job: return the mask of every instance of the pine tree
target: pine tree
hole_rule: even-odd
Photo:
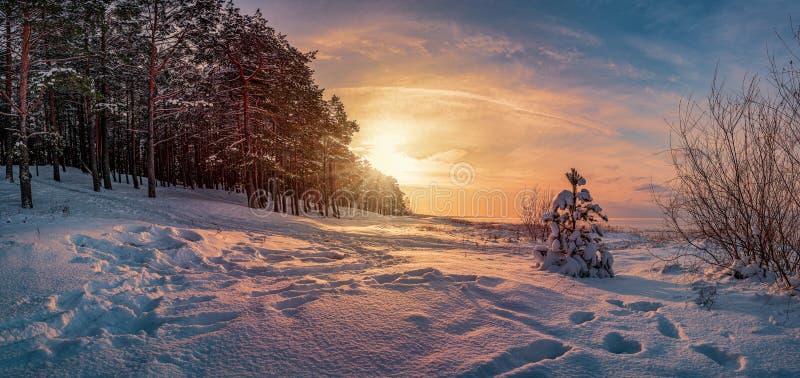
[[[156,197],[156,147],[159,131],[162,136],[161,141],[170,137],[167,129],[156,127],[161,118],[169,116],[176,111],[186,110],[182,107],[175,108],[163,106],[183,94],[179,88],[160,88],[166,73],[180,76],[180,70],[189,62],[181,56],[190,48],[190,38],[195,35],[203,34],[210,25],[206,22],[218,9],[216,1],[206,0],[185,1],[181,0],[131,0],[121,5],[137,11],[128,13],[135,22],[141,24],[143,35],[137,37],[144,41],[145,49],[143,58],[147,63],[141,72],[147,81],[146,103],[147,107],[146,117],[147,121],[147,160],[146,169],[148,181],[148,197]]]
[[[11,1],[4,7],[7,11],[6,16],[7,68],[6,89],[1,93],[16,120],[16,130],[11,131],[16,140],[10,152],[19,161],[19,176],[21,208],[33,208],[33,202],[31,184],[31,176],[29,169],[31,154],[29,145],[31,137],[38,134],[33,129],[34,116],[42,101],[46,88],[37,76],[37,69],[43,62],[43,53],[42,42],[52,31],[51,27],[59,21],[60,10],[57,2],[45,0],[18,2]],[[18,63],[9,58],[8,52],[16,52]],[[12,87],[11,82],[16,82],[16,92]]]
[[[53,179],[60,180],[59,165],[77,167],[92,177],[93,190],[111,189],[112,181],[130,183],[136,188],[143,173],[148,177],[148,196],[154,196],[156,184],[246,191],[250,206],[266,207],[271,197],[273,212],[340,216],[340,206],[356,207],[385,214],[407,213],[397,181],[375,170],[348,147],[359,125],[348,117],[341,99],[335,95],[327,99],[315,80],[310,66],[315,52],[301,52],[269,25],[260,12],[243,16],[229,0],[225,6],[218,0],[72,0],[0,1],[6,32],[1,49],[5,62],[1,104],[3,119],[0,148],[8,170],[14,161],[20,163],[20,189],[23,207],[32,206],[28,164],[53,163]]]
[[[3,132],[3,136],[5,169],[5,179],[13,184],[13,157],[14,135],[13,130],[15,121],[10,104],[10,98],[14,96],[13,91],[13,87],[12,30],[12,18],[16,18],[16,10],[12,1],[6,0],[2,3],[5,16],[4,24],[5,28],[4,33],[4,56],[5,60],[3,96],[5,100],[2,108],[4,113],[3,118],[4,123]]]
[[[589,277],[613,277],[613,257],[610,252],[606,251],[601,243],[603,231],[599,223],[601,221],[607,222],[608,218],[602,213],[602,209],[599,205],[594,203],[590,193],[587,188],[578,188],[586,185],[586,179],[573,168],[565,175],[572,188],[561,192],[554,198],[550,212],[543,215],[542,220],[549,223],[550,229],[550,234],[547,240],[547,245],[536,249],[535,255],[541,264],[540,269],[555,271],[572,276]]]

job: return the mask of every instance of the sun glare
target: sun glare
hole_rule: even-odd
[[[402,147],[408,143],[408,136],[402,125],[391,121],[383,121],[372,130],[376,131],[367,139],[365,143],[368,147],[369,151],[366,155],[367,160],[377,169],[386,174],[394,176],[402,184],[408,184],[418,179],[416,172],[416,168],[418,161],[402,151]]]

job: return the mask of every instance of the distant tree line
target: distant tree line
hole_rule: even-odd
[[[12,166],[18,163],[21,207],[33,208],[30,165],[53,165],[52,179],[60,182],[60,170],[74,166],[91,175],[94,191],[111,190],[115,184],[146,185],[148,197],[155,197],[158,185],[245,191],[249,206],[296,214],[313,211],[338,217],[338,206],[344,205],[386,214],[406,213],[406,206],[396,180],[375,170],[347,148],[360,126],[348,117],[338,96],[326,100],[309,67],[315,52],[303,53],[289,43],[284,35],[274,30],[260,13],[244,15],[228,0],[0,0],[3,21],[0,47],[3,81],[0,87],[0,119],[2,123],[0,147],[8,181],[14,181]]]

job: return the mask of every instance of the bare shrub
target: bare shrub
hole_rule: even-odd
[[[695,303],[707,310],[711,310],[713,306],[716,301],[718,293],[716,286],[708,284],[702,281],[699,281],[692,284],[693,290],[697,293],[697,297],[695,299]]]
[[[790,64],[788,68],[774,70],[770,86],[766,86],[756,77],[745,79],[740,92],[727,91],[715,78],[710,95],[704,102],[689,100],[681,103],[677,125],[672,125],[671,158],[676,175],[670,184],[672,190],[657,198],[670,227],[693,247],[690,253],[710,264],[726,268],[734,276],[747,276],[740,270],[769,272],[786,288],[795,286],[800,262],[800,116],[799,74]]]
[[[529,190],[527,195],[523,198],[521,206],[521,215],[520,213],[521,222],[526,233],[532,241],[545,241],[549,233],[549,226],[542,219],[543,215],[550,211],[551,201],[555,195],[552,189],[543,189],[538,186],[533,189]]]

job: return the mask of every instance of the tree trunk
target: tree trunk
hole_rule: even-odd
[[[108,141],[108,123],[107,110],[104,110],[100,117],[100,139],[101,149],[102,171],[103,184],[104,189],[111,190],[112,188],[110,169],[110,165]]]
[[[20,153],[19,176],[20,185],[21,207],[24,208],[33,208],[31,181],[31,175],[29,171],[29,155],[27,147],[28,146],[22,145],[19,147]],[[24,120],[20,122],[21,127],[25,122]],[[21,118],[28,118],[25,116],[21,116]]]
[[[5,144],[5,178],[8,182],[12,183],[14,182],[13,171],[13,163],[12,154],[14,142],[13,139],[13,133],[7,129],[4,142]],[[9,125],[12,122],[8,122]]]
[[[105,56],[107,48],[107,37],[106,26],[103,24],[101,35],[101,71],[102,77],[101,89],[105,106],[100,116],[100,138],[102,165],[102,173],[104,188],[108,190],[112,189],[110,173],[110,167],[108,135],[108,115],[107,104],[109,100],[109,94],[107,80],[107,70]]]
[[[98,192],[100,191],[100,178],[98,170],[98,161],[96,143],[97,145],[97,127],[96,122],[93,116],[92,107],[92,99],[88,96],[84,97],[86,112],[85,110],[86,123],[89,129],[88,128],[89,156],[89,167],[92,178],[92,183],[93,191]]]
[[[23,208],[33,208],[31,184],[31,176],[29,170],[29,154],[27,146],[28,137],[27,122],[28,113],[27,90],[30,60],[29,56],[31,44],[31,30],[32,26],[29,17],[29,10],[26,8],[23,12],[22,46],[20,58],[20,79],[18,92],[19,100],[19,142],[20,158],[19,171],[21,206]]]
[[[250,161],[251,157],[251,143],[249,129],[249,94],[247,81],[245,80],[243,90],[243,131],[245,139],[245,145],[244,162],[243,166],[245,171],[245,190],[248,201],[248,206],[252,208],[258,207],[258,201],[254,198],[255,190],[254,180],[253,176],[252,165]]]
[[[12,66],[11,33],[11,17],[6,17],[6,26],[5,30],[6,38],[6,66],[5,89],[8,96],[13,98],[12,91]],[[14,143],[13,134],[10,129],[7,129],[5,135],[5,140],[2,142],[6,143],[5,153],[5,176],[6,180],[13,183],[14,182],[12,160],[12,152]],[[7,120],[6,124],[9,128],[13,122],[12,117],[3,117]]]
[[[299,204],[298,193],[299,189],[297,179],[295,179],[293,185],[293,193],[292,197],[293,205],[293,211],[295,216],[299,216],[300,215]]]
[[[53,141],[51,150],[53,169],[53,180],[59,182],[61,181],[59,169],[61,149],[60,128],[57,123],[55,100],[55,94],[52,88],[49,91],[50,124],[50,130]]]
[[[78,137],[76,149],[76,153],[78,158],[78,164],[83,174],[84,173],[90,173],[87,166],[87,161],[86,163],[88,153],[87,148],[90,144],[87,135],[87,131],[90,127],[87,122],[88,118],[86,114],[86,109],[83,103],[77,108],[78,116]],[[79,98],[82,103],[84,98]]]
[[[335,179],[336,169],[335,162],[331,161],[331,165],[330,172],[329,177],[330,175],[330,190],[331,194],[335,193],[336,186]],[[340,214],[336,202],[336,198],[330,198],[333,216],[340,219]]]
[[[148,188],[148,197],[152,198],[156,197],[155,159],[154,136],[155,138],[154,125],[154,79],[150,78],[149,88],[148,115],[148,126],[147,149],[147,166]]]
[[[148,197],[152,198],[156,198],[155,154],[154,142],[155,134],[154,126],[155,118],[155,98],[156,94],[155,81],[157,73],[157,56],[156,33],[158,29],[158,2],[154,2],[154,11],[153,15],[154,19],[151,31],[149,68],[148,83],[148,127],[147,150],[147,165],[148,187]]]
[[[92,177],[93,191],[98,192],[100,191],[100,179],[97,164],[97,126],[93,116],[92,101],[91,97],[85,94],[84,98],[86,122],[88,127],[88,135],[87,139],[89,150],[89,167]],[[86,59],[85,72],[86,77],[90,77],[90,60]],[[87,53],[89,50],[88,33],[84,35],[84,48]]]
[[[136,134],[132,129],[131,134],[131,172],[134,189],[139,189],[139,179],[137,159],[138,153],[138,146],[136,142]]]
[[[139,150],[136,141],[136,128],[134,87],[132,81],[128,81],[129,109],[127,113],[128,125],[131,135],[131,154],[130,171],[132,176],[133,184],[135,189],[139,189],[139,180],[137,158]]]

